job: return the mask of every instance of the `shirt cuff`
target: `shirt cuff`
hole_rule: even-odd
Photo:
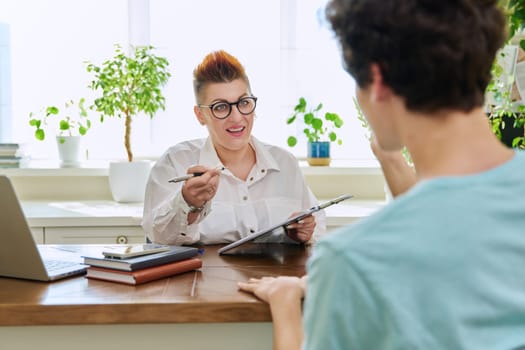
[[[186,226],[187,224],[187,215],[192,212],[199,212],[199,215],[197,219],[193,224],[189,225],[190,226],[197,224],[203,220],[207,216],[211,210],[211,201],[205,203],[203,207],[199,208],[192,206],[185,201],[181,190],[174,199],[172,204],[173,208],[177,208],[181,210],[184,215]]]

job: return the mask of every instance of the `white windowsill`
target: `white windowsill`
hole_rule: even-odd
[[[92,161],[86,162],[77,167],[60,167],[58,161],[48,161],[34,160],[22,168],[0,168],[0,175],[6,175],[11,178],[21,200],[111,200],[111,196],[108,179],[109,175],[108,167],[110,161]],[[300,160],[300,166],[307,182],[314,194],[319,198],[331,198],[346,193],[353,194],[357,200],[385,200],[384,179],[381,169],[376,161],[370,160],[333,160],[330,166],[309,166],[306,161]]]
[[[26,166],[18,168],[0,168],[0,174],[4,174],[10,176],[102,176],[108,176],[109,161],[105,160],[95,161],[89,161],[82,163],[77,167],[61,167],[58,161],[48,160],[32,160]],[[309,166],[306,161],[300,160],[299,163],[302,170],[305,175],[375,175],[382,174],[381,169],[378,162],[374,160],[332,160],[330,166]]]

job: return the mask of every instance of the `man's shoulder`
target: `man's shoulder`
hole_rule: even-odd
[[[521,164],[525,163],[525,149],[521,150],[519,150],[519,149],[515,151],[515,159],[517,163]]]
[[[386,208],[384,208],[369,216],[361,219],[357,222],[338,228],[322,237],[318,243],[322,248],[333,250],[347,251],[353,249],[358,249],[360,244],[367,244],[365,241],[374,237],[379,233],[383,232],[382,225],[383,227],[387,219],[384,212]]]
[[[420,218],[427,212],[431,212],[427,206],[431,204],[424,200],[425,194],[411,193],[409,195],[403,196],[387,204],[383,207],[369,216],[360,219],[356,222],[346,226],[337,229],[324,236],[319,241],[325,248],[344,251],[370,251],[376,248],[381,249],[385,244],[389,244],[399,239],[400,236],[406,236],[413,232],[418,232],[425,227],[426,223],[421,220],[415,220],[415,218]]]

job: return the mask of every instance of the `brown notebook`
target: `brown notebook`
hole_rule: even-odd
[[[180,274],[197,269],[202,268],[202,260],[199,258],[190,258],[187,259],[161,265],[133,271],[124,271],[106,268],[96,267],[92,266],[87,269],[86,277],[89,278],[115,282],[133,285],[137,285],[155,280]]]

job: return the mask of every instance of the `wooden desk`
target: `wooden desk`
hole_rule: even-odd
[[[44,344],[50,343],[50,349],[65,349],[71,346],[81,350],[79,339],[86,339],[90,345],[86,349],[96,346],[112,346],[104,339],[114,337],[119,345],[112,347],[125,349],[144,348],[146,338],[149,347],[170,345],[174,349],[187,347],[202,348],[212,345],[214,349],[229,348],[271,349],[271,316],[268,306],[251,295],[238,291],[236,283],[250,278],[271,275],[287,275],[302,276],[305,272],[305,264],[311,249],[297,246],[277,245],[274,256],[219,256],[217,252],[218,246],[206,246],[203,257],[203,267],[197,271],[136,286],[130,286],[78,277],[50,283],[46,283],[4,278],[0,278],[0,326],[0,343],[4,349],[21,349],[32,346],[45,350]]]

